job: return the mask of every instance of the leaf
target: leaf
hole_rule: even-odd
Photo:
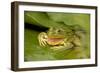
[[[42,28],[46,27],[48,28],[53,27],[60,28],[64,28],[66,29],[70,27],[67,27],[68,25],[75,26],[76,24],[79,25],[85,29],[87,33],[85,36],[86,37],[84,41],[83,41],[85,45],[85,46],[75,49],[77,48],[75,48],[64,50],[59,50],[53,51],[55,50],[50,49],[50,46],[45,47],[41,47],[38,42],[38,38],[37,38],[39,33],[43,31],[40,31],[28,28],[25,28],[24,35],[25,36],[24,39],[25,44],[24,45],[25,48],[24,53],[25,61],[38,61],[53,60],[62,60],[75,59],[79,59],[90,58],[90,33],[89,35],[90,31],[90,23],[89,19],[90,21],[90,16],[89,14],[71,13],[62,13],[46,12],[48,13],[44,12],[37,12],[25,11],[25,23],[31,24],[27,26],[34,25],[41,27],[44,27]]]
[[[72,26],[76,25],[74,26],[78,25],[82,27],[83,27],[83,28],[86,32],[87,34],[85,36],[84,43],[86,46],[87,47],[86,50],[83,50],[87,52],[86,55],[88,53],[89,56],[90,52],[90,14],[78,13],[67,13],[53,12],[48,12],[47,14],[51,20],[55,21],[56,22],[62,22],[66,24],[67,25],[72,25]]]
[[[25,49],[24,53],[25,51],[24,58],[25,56],[25,61],[30,61],[43,60],[54,60],[55,59],[52,55],[52,51],[50,54],[49,48],[44,48],[40,46],[39,45],[37,37],[39,32],[33,30],[27,29],[25,29],[25,38],[24,42],[25,40],[24,48],[25,46],[24,50]]]
[[[49,19],[49,18],[46,13],[42,12],[25,12],[25,23],[27,23],[39,26],[43,26],[48,28],[53,27],[60,27],[62,25],[60,24],[55,22]]]
[[[63,22],[67,25],[75,25],[76,24],[81,26],[88,30],[89,30],[89,29],[90,25],[89,27],[90,21],[90,15],[89,14],[77,13],[61,13],[57,12],[59,13],[55,12],[48,12],[47,15],[53,20],[57,22]]]

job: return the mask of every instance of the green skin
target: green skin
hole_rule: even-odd
[[[46,32],[42,32],[40,33],[38,38],[39,40],[40,45],[42,46],[46,46],[47,45],[51,47],[51,49],[53,49],[58,50],[63,48],[64,49],[69,49],[75,47],[79,48],[82,47],[82,43],[81,40],[84,35],[83,33],[78,30],[73,30],[69,27],[65,29],[63,28],[56,28],[52,27]]]

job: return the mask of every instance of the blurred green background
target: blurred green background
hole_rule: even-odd
[[[51,12],[39,12],[25,11],[24,14],[25,31],[24,32],[24,61],[36,61],[53,60],[59,60],[76,59],[83,59],[90,58],[90,14],[76,13],[67,13]],[[49,48],[51,47],[42,47],[39,45],[38,38],[37,38],[39,33],[45,31],[49,29],[47,28],[54,27],[66,28],[67,26],[68,25],[72,25],[70,26],[76,25],[80,25],[86,32],[84,43],[83,42],[84,46],[83,49],[78,49],[72,50],[74,49],[60,50],[55,51],[51,49]]]

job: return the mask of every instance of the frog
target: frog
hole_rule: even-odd
[[[82,46],[82,44],[81,40],[83,35],[84,35],[82,31],[81,33],[80,30],[77,30],[77,31],[73,29],[75,28],[71,27],[70,29],[69,25],[67,28],[63,28],[59,27],[60,28],[56,27],[50,27],[47,31],[43,32],[40,32],[38,36],[39,45],[43,47],[49,46],[50,48],[55,50],[64,49],[70,49],[74,47],[78,47],[78,48]]]

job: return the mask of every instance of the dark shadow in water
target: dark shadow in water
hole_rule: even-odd
[[[31,24],[25,23],[25,24],[24,28],[27,29],[34,30],[39,32],[48,30],[48,28],[46,27],[40,26],[34,25],[36,24]]]

